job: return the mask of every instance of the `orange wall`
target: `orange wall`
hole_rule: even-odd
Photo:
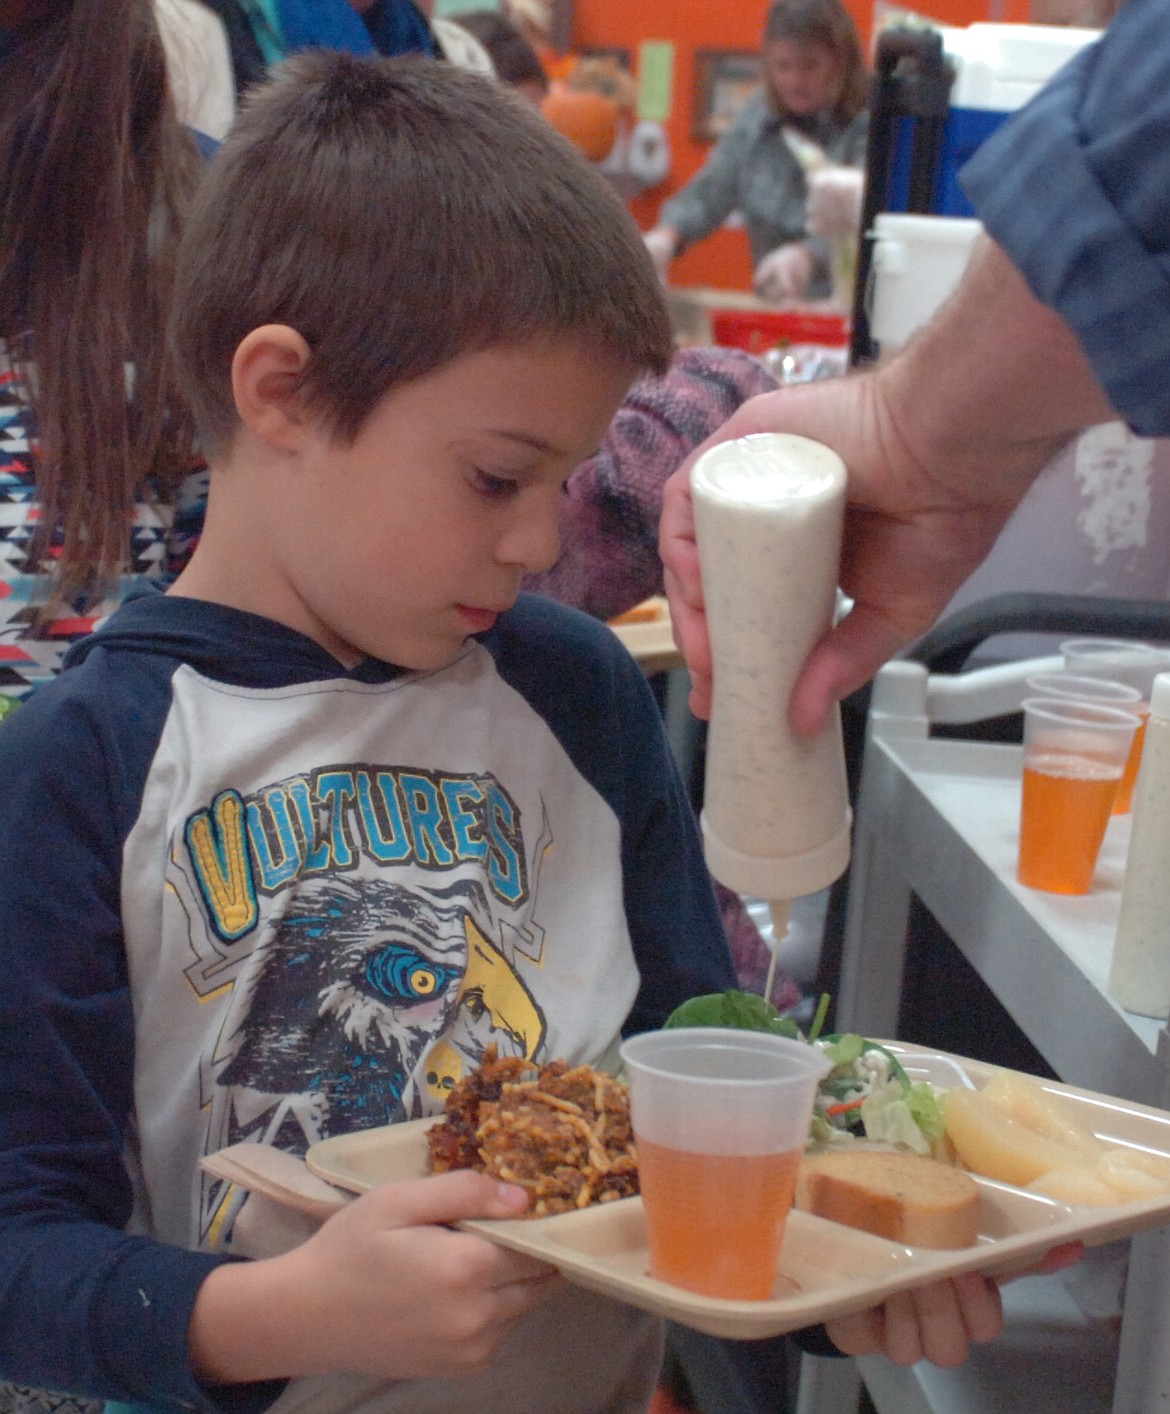
[[[672,153],[672,170],[668,180],[632,201],[632,211],[643,230],[654,224],[660,204],[698,169],[710,148],[693,142],[690,134],[695,50],[705,48],[756,49],[771,0],[738,0],[738,4],[706,3],[702,0],[574,0],[573,45],[579,48],[616,46],[630,50],[636,67],[639,44],[646,39],[674,41],[673,112],[667,125]],[[672,267],[671,282],[683,286],[709,285],[721,288],[751,288],[751,267],[746,236],[740,231],[720,230],[684,254]],[[900,0],[905,7],[954,25],[983,20],[1026,20],[1029,0]],[[858,24],[864,46],[868,47],[874,12],[873,0],[844,0]]]

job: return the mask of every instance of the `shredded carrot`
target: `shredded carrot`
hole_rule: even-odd
[[[825,1112],[828,1116],[836,1116],[860,1108],[864,1101],[865,1096],[860,1096],[852,1100],[828,1106]]]

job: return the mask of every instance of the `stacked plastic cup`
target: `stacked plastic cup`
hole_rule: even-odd
[[[1133,794],[1141,759],[1152,684],[1157,674],[1170,668],[1170,650],[1139,641],[1114,638],[1079,638],[1066,641],[1060,645],[1066,672],[1073,675],[1101,679],[1121,684],[1139,691],[1140,699],[1136,709],[1139,723],[1114,804],[1113,814],[1128,814],[1132,807]]]

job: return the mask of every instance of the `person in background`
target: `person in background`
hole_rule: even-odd
[[[489,54],[497,77],[514,88],[538,108],[549,91],[549,79],[538,54],[519,26],[501,11],[495,10],[460,12],[451,18],[480,42]]]
[[[826,442],[844,457],[850,478],[841,586],[856,602],[851,614],[813,651],[794,690],[788,713],[796,731],[815,732],[833,702],[865,683],[885,660],[925,631],[985,554],[1027,489],[1060,448],[1084,428],[1120,417],[1141,436],[1170,435],[1170,226],[1166,219],[1170,114],[1170,49],[1161,0],[1127,0],[1098,41],[1087,47],[979,148],[960,176],[986,231],[956,292],[898,356],[871,373],[781,390],[745,404],[711,442],[759,431],[795,432]],[[688,460],[666,485],[660,541],[677,638],[692,673],[692,707],[700,717],[709,714],[711,662],[694,539]]]
[[[4,195],[0,216],[0,394],[7,455],[0,479],[6,510],[0,534],[0,702],[10,705],[56,672],[67,647],[144,580],[159,579],[182,555],[182,519],[202,491],[192,452],[192,424],[165,342],[175,248],[201,162],[194,138],[175,119],[168,93],[166,62],[150,0],[26,0],[24,4],[0,3],[0,158]]]
[[[217,142],[225,135],[234,117],[236,97],[234,76],[227,33],[222,20],[200,0],[154,0],[156,17],[166,54],[168,78],[178,119],[184,126]]]
[[[194,468],[191,421],[164,340],[177,238],[202,164],[195,139],[177,123],[167,92],[167,58],[149,0],[0,0],[0,168],[4,197],[0,212],[0,407],[5,455],[0,481],[0,717],[58,672],[65,651],[124,598],[180,566],[201,512],[203,479]],[[103,1404],[0,1380],[0,1414],[100,1414]]]
[[[217,15],[223,25],[227,39],[237,99],[253,84],[262,80],[266,74],[268,62],[258,40],[248,12],[242,0],[204,0],[205,5]]]
[[[832,279],[830,247],[824,236],[809,236],[805,212],[811,171],[820,165],[863,167],[867,142],[869,83],[855,24],[841,0],[776,0],[767,16],[761,50],[764,84],[750,95],[697,174],[661,208],[658,224],[643,237],[664,279],[675,256],[713,232],[735,210],[742,215],[750,245],[757,290],[769,299],[818,297],[830,294]]]

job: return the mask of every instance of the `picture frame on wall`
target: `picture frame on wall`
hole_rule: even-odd
[[[728,128],[752,89],[760,84],[763,75],[759,51],[731,49],[698,49],[694,54],[695,78],[691,132],[692,140],[699,143],[711,143],[718,140]]]
[[[628,73],[633,73],[633,59],[632,52],[629,48],[616,46],[592,46],[586,45],[578,48],[576,52],[582,59],[595,59],[612,61],[618,68]]]

